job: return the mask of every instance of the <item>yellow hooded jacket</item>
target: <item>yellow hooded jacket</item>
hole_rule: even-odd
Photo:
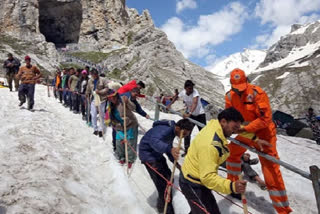
[[[229,180],[218,175],[218,167],[228,158],[229,154],[228,146],[228,142],[223,133],[222,128],[218,120],[212,120],[208,122],[208,123],[195,138],[192,143],[185,158],[185,160],[182,166],[182,171],[184,178],[194,183],[201,184],[210,189],[226,194],[231,194],[233,191],[235,194],[235,183]]]

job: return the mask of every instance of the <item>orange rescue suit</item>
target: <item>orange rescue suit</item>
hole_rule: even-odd
[[[265,147],[263,152],[278,159],[279,157],[276,148],[276,127],[272,120],[272,112],[267,94],[259,87],[248,83],[246,90],[238,94],[231,89],[225,96],[225,108],[233,107],[237,109],[242,115],[247,124],[244,127],[245,131],[254,133],[261,139],[268,141],[273,147]],[[286,214],[292,212],[291,208],[289,206],[288,198],[286,192],[279,165],[272,162],[260,156],[259,156],[265,181],[267,186],[272,203],[277,212],[281,214]],[[246,149],[231,142],[229,145],[230,155],[226,162],[228,173],[228,179],[234,181],[238,179],[238,176],[241,172],[241,157],[246,150]],[[253,141],[249,141],[238,135],[236,139],[250,146],[260,150],[257,144]]]

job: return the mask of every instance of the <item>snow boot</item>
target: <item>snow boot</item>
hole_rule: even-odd
[[[99,132],[98,131],[94,131],[93,133],[94,135],[98,135]]]
[[[103,135],[102,131],[99,131],[99,137],[103,137]]]

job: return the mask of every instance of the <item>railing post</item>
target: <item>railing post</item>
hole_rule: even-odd
[[[311,176],[313,187],[315,194],[317,204],[318,212],[320,214],[320,181],[319,183],[320,177],[320,170],[317,166],[313,165],[315,166],[310,166],[310,170]]]
[[[155,118],[154,116],[155,121],[158,121],[159,119],[160,112],[160,108],[157,102],[155,104]]]
[[[46,80],[47,87],[47,91],[48,97],[50,97],[50,93],[49,84],[49,77],[47,77]]]

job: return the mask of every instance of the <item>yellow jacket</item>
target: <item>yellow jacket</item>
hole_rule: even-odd
[[[192,143],[185,158],[185,160],[182,166],[182,171],[184,178],[194,183],[203,185],[208,188],[225,194],[229,194],[235,191],[235,183],[229,180],[218,175],[218,169],[219,165],[223,163],[227,159],[229,155],[228,144],[227,140],[224,135],[222,128],[218,120],[211,120],[200,132],[195,138]]]

